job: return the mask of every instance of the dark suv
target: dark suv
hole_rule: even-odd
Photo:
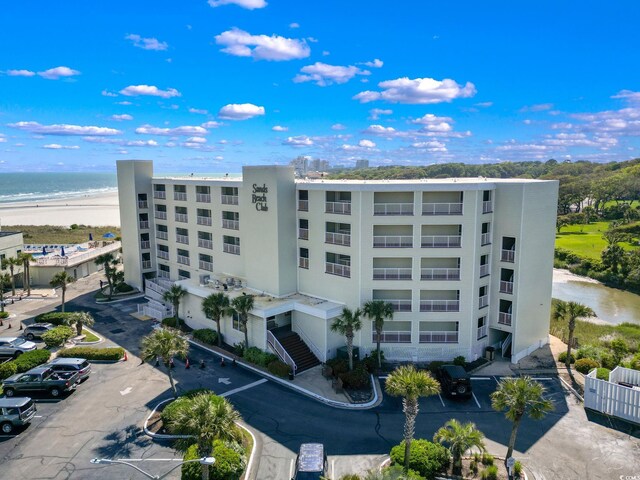
[[[437,376],[441,385],[442,393],[446,394],[453,397],[460,397],[469,398],[472,394],[472,388],[470,378],[462,366],[452,365],[443,365],[438,369]]]
[[[54,328],[54,325],[50,323],[36,323],[26,326],[23,332],[23,336],[29,340],[40,339],[43,334]]]

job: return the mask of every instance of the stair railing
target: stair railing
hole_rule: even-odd
[[[267,343],[283,362],[289,365],[294,376],[295,376],[297,369],[297,365],[293,359],[271,331],[267,330]]]
[[[326,361],[326,357],[322,353],[320,350],[310,339],[302,330],[299,330],[294,333],[297,333],[303,341],[309,348],[319,361],[323,363]]]

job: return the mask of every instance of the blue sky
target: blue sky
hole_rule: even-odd
[[[237,172],[243,164],[286,163],[300,155],[329,160],[332,165],[353,165],[357,159],[369,159],[372,165],[421,165],[454,161],[472,163],[548,159],[625,160],[640,156],[640,66],[636,24],[640,14],[639,2],[465,1],[460,2],[327,0],[319,1],[249,0],[127,1],[92,2],[73,0],[61,2],[28,1],[4,3],[0,28],[0,171],[114,171],[116,159],[154,159],[157,171]]]

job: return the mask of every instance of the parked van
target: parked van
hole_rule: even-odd
[[[10,398],[0,398],[0,432],[6,435],[11,434],[16,427],[27,425],[35,415],[37,410],[34,402],[28,397],[12,397]]]
[[[319,480],[327,475],[327,458],[323,444],[317,443],[307,443],[301,445],[299,451],[296,461],[293,480]]]

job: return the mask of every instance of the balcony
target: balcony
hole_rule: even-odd
[[[498,324],[509,326],[511,326],[512,322],[512,315],[511,313],[499,312],[498,320]]]
[[[458,331],[421,331],[419,337],[419,343],[458,343]]]
[[[237,230],[239,230],[239,220],[223,219],[222,220],[222,227],[226,229]]]
[[[187,193],[185,192],[174,192],[174,200],[181,201],[186,201],[187,199]]]
[[[347,215],[351,215],[351,202],[326,202],[326,213],[342,214]]]
[[[161,278],[170,279],[170,275],[169,272],[161,270],[160,269],[157,273],[158,278]]]
[[[373,236],[373,248],[409,248],[413,247],[413,236],[388,236]]]
[[[213,271],[213,263],[200,260],[199,263],[199,268],[208,271]]]
[[[221,195],[221,203],[225,205],[238,205],[238,196],[236,195]]]
[[[458,312],[459,310],[460,304],[459,300],[420,300],[420,312]]]
[[[177,258],[177,263],[185,265],[190,265],[190,258],[187,256],[178,255]]]
[[[513,294],[513,282],[511,281],[500,281],[500,293]]]
[[[300,257],[299,260],[299,267],[301,268],[308,269],[309,267],[309,259],[304,257]]]
[[[309,230],[305,228],[299,228],[298,231],[298,238],[304,240],[308,240],[309,236]]]
[[[488,264],[482,264],[484,265],[480,265],[480,277],[484,277],[490,275],[490,265]]]
[[[211,203],[211,196],[210,194],[196,193],[196,202],[205,203]]]
[[[298,211],[308,211],[309,201],[307,200],[298,200]]]
[[[139,200],[138,203],[138,208],[141,209],[147,209],[148,207],[148,202],[145,200]]]
[[[177,234],[176,237],[176,242],[182,244],[189,244],[189,237],[186,235],[181,235]]]
[[[481,244],[482,246],[491,244],[491,234],[489,233],[482,233],[481,236]]]
[[[140,243],[141,249],[150,249],[151,244],[150,241],[146,240],[148,241],[141,241]]]
[[[149,229],[149,221],[140,221],[139,224],[140,229]]]
[[[394,312],[412,312],[412,301],[409,299],[380,299],[376,298],[375,300],[384,302],[390,304],[392,307]]]
[[[153,196],[156,199],[166,199],[166,191],[154,191]]]
[[[483,326],[477,328],[477,340],[479,340],[487,336],[487,325],[483,325]]]
[[[240,247],[239,245],[223,243],[223,252],[232,254],[236,255],[240,255]]]
[[[422,203],[422,215],[462,215],[462,211],[463,203]]]
[[[374,203],[374,216],[409,216],[413,215],[413,203]]]
[[[489,304],[489,299],[488,295],[483,295],[479,297],[479,308],[483,308],[488,306]]]
[[[428,236],[421,236],[421,244],[422,248],[457,248],[461,247],[461,235],[430,235]]]
[[[460,268],[421,268],[421,280],[451,281],[460,280]]]
[[[508,250],[502,249],[501,252],[501,261],[512,263],[514,263],[515,259],[515,250]]]
[[[387,331],[389,332],[382,331],[380,337],[380,343],[411,343],[411,331]],[[377,342],[377,335],[375,331],[372,334],[372,342],[375,343]]]
[[[350,246],[350,241],[351,235],[347,234],[332,232],[325,232],[325,242],[329,244],[333,244],[346,246]]]
[[[491,213],[493,210],[493,205],[492,201],[483,201],[483,206],[482,213],[484,214]]]
[[[162,240],[168,240],[168,232],[156,231],[156,238]]]
[[[412,280],[412,268],[373,268],[373,280]]]
[[[329,274],[350,278],[350,266],[328,262],[325,262],[325,272]]]
[[[152,268],[152,264],[151,260],[143,260],[142,263],[142,269],[150,269]]]
[[[210,249],[213,249],[213,242],[210,240],[202,239],[198,239],[198,247]]]
[[[157,257],[165,260],[169,260],[169,253],[164,251],[158,250],[157,253]]]
[[[187,223],[188,221],[188,215],[186,214],[176,213],[175,216],[175,220],[178,222]]]
[[[153,214],[156,219],[165,220],[167,219],[167,213],[162,211],[157,211]]]
[[[212,225],[212,221],[211,217],[201,216],[197,216],[197,224],[199,225],[210,226]]]

